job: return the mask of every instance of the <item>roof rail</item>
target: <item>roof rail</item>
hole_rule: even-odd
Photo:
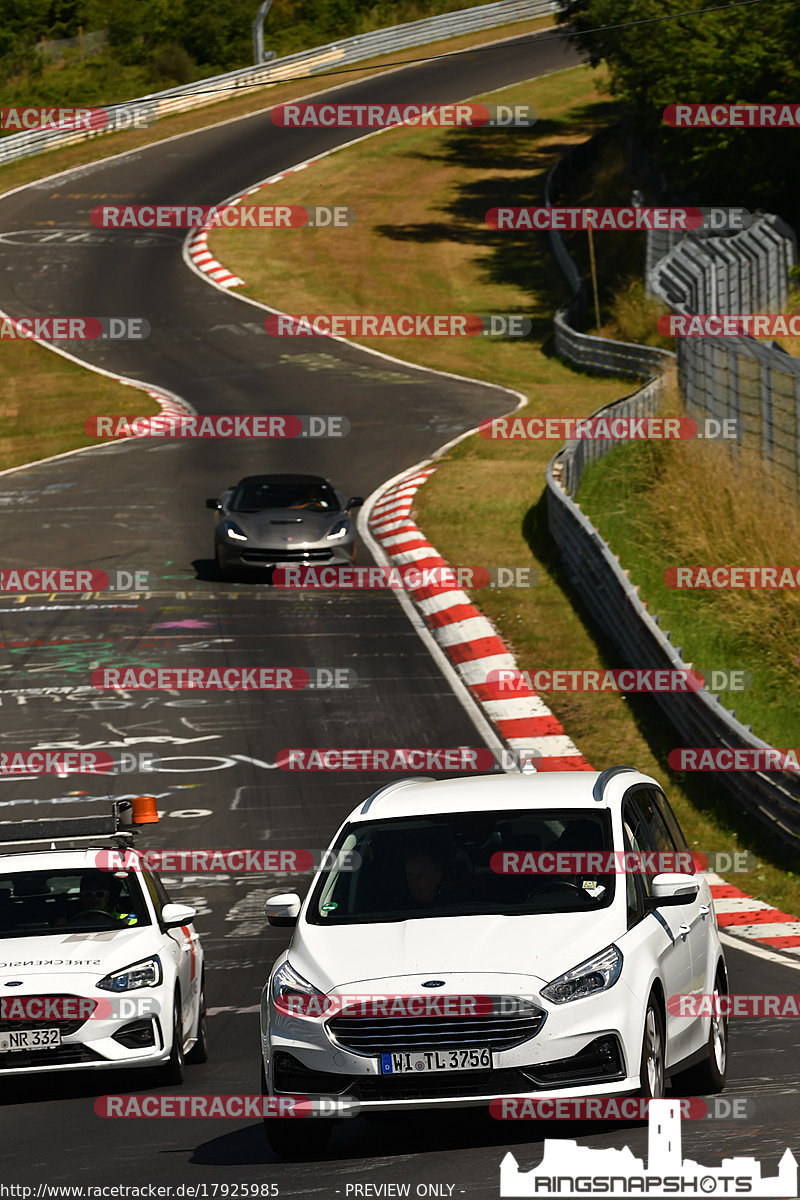
[[[56,843],[80,844],[84,846],[95,845],[99,842],[122,846],[130,845],[138,830],[133,828],[134,818],[134,806],[130,800],[111,801],[110,810],[104,815],[6,822],[0,822],[0,853],[6,848],[17,850],[24,844],[35,845],[46,843],[53,849],[59,848]]]
[[[602,802],[604,795],[605,789],[610,780],[619,774],[627,772],[636,772],[637,768],[625,765],[617,765],[604,769],[599,775],[593,786],[592,793],[593,797],[596,802]]]
[[[365,801],[363,806],[360,810],[359,816],[365,814],[374,802],[380,797],[386,794],[390,791],[412,784],[423,782],[435,782],[434,777],[422,776],[414,776],[392,782],[384,785],[377,790]]]

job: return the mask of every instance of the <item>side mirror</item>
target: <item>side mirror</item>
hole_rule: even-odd
[[[271,926],[280,927],[294,927],[297,922],[302,902],[300,896],[295,893],[284,893],[267,898],[265,903],[264,912]]]
[[[160,922],[163,928],[166,929],[187,925],[193,921],[197,914],[195,908],[181,903],[169,903],[163,906],[161,913]]]
[[[365,500],[361,497],[351,497],[347,502],[345,506],[346,511],[352,508],[363,506]]]
[[[207,498],[205,503],[206,508],[217,511],[222,509],[222,505],[217,498]]]
[[[652,894],[647,900],[647,908],[653,909],[665,906],[679,906],[691,903],[699,894],[700,882],[697,876],[681,873],[663,873],[655,876],[652,882]]]

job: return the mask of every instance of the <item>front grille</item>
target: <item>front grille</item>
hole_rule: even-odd
[[[250,563],[262,563],[266,564],[292,562],[328,561],[333,558],[333,552],[327,549],[305,550],[284,550],[278,551],[250,549],[241,551],[240,556],[243,562]]]
[[[531,1092],[531,1082],[522,1071],[517,1069],[502,1069],[494,1071],[474,1071],[434,1074],[427,1076],[390,1076],[360,1077],[348,1094],[364,1101],[442,1099],[470,1096],[491,1096]]]
[[[378,1057],[382,1052],[423,1049],[441,1049],[464,1047],[487,1047],[494,1051],[507,1050],[535,1036],[541,1029],[547,1014],[531,1002],[515,998],[513,1005],[509,1003],[509,997],[493,997],[493,1011],[484,1015],[434,1016],[421,1017],[407,1016],[351,1016],[346,1009],[327,1023],[328,1031],[340,1046],[356,1054]]]
[[[55,1027],[59,1028],[63,1038],[78,1031],[89,1017],[87,1012],[87,1017],[75,1019],[62,1019],[57,1016],[47,1016],[34,1020],[0,1016],[0,1031],[4,1032]],[[40,997],[38,995],[34,998],[45,1003],[60,1005],[70,1001],[73,1005],[80,1004],[82,1011],[86,1011],[90,1002],[93,1006],[92,1011],[96,1010],[97,1004],[85,997],[79,997],[72,995],[50,995]],[[4,1004],[2,1010],[13,1012],[13,1000],[19,1000],[23,1005],[32,998],[28,996],[12,997],[14,998],[3,997]]]
[[[21,1068],[33,1068],[54,1065],[77,1065],[99,1061],[107,1061],[103,1056],[81,1044],[68,1044],[44,1050],[28,1051],[0,1052],[0,1071]]]

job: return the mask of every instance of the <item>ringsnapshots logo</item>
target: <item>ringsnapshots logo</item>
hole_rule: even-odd
[[[738,436],[738,422],[734,417],[721,420],[706,418],[702,423],[688,417],[631,417],[602,413],[596,416],[582,417],[560,417],[514,416],[483,419],[479,426],[479,434],[487,440],[551,440],[556,441],[589,440],[635,441],[644,440],[736,440]]]
[[[140,1094],[103,1095],[94,1101],[94,1110],[97,1116],[104,1118],[175,1118],[206,1119],[213,1118],[252,1119],[327,1118],[339,1119],[356,1116],[360,1106],[358,1100],[339,1097],[313,1097],[284,1094],[277,1096],[261,1095],[197,1094],[169,1095],[161,1093]]]
[[[0,319],[0,338],[7,340],[60,341],[86,341],[90,340],[137,341],[148,338],[152,327],[144,317],[91,317],[39,316],[15,318],[7,317]]]
[[[356,682],[355,672],[350,668],[293,667],[258,668],[136,667],[100,667],[91,672],[91,686],[100,690],[141,691],[256,691],[327,690],[353,687]]]
[[[532,328],[531,318],[518,314],[499,314],[361,313],[357,314],[279,314],[268,317],[265,322],[266,333],[276,337],[377,337],[406,338],[435,337],[473,337],[520,338],[528,336]]]
[[[169,205],[103,205],[94,207],[90,213],[90,221],[95,227],[105,229],[184,229],[227,228],[280,229],[321,228],[346,228],[355,224],[356,212],[349,206],[318,206],[284,205],[262,206],[238,204],[219,206],[185,204]]]
[[[420,567],[413,564],[394,566],[368,566],[360,567],[336,564],[322,567],[313,565],[277,567],[273,572],[271,582],[273,586],[285,589],[340,590],[416,590],[430,589],[432,593],[466,589],[526,589],[537,585],[538,576],[534,568],[518,566],[469,567],[465,566]]]
[[[537,121],[536,110],[529,104],[518,105],[467,103],[444,105],[417,103],[396,104],[384,103],[359,104],[305,103],[286,103],[274,107],[269,114],[273,124],[282,128],[368,128],[377,129],[405,125],[439,128],[484,128],[488,127],[519,128],[531,128]]]
[[[97,415],[87,418],[84,423],[84,432],[90,436],[113,439],[127,437],[194,439],[239,439],[342,438],[350,435],[351,422],[342,415],[283,414],[241,415],[211,415],[162,413],[152,416]]]
[[[92,569],[32,568],[0,568],[0,593],[52,593],[142,592],[150,589],[151,572],[144,570],[115,570],[110,572]]]
[[[96,107],[40,107],[26,106],[6,107],[0,108],[0,130],[7,132],[40,131],[89,133],[149,128],[156,120],[156,106],[118,105],[111,109]]]
[[[800,128],[800,105],[783,103],[777,104],[724,104],[673,104],[665,107],[662,115],[664,123],[675,128]]]

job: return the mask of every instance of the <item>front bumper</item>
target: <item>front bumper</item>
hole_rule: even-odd
[[[301,565],[351,565],[355,557],[355,539],[339,543],[319,543],[290,549],[285,547],[261,547],[246,543],[233,543],[218,537],[216,541],[217,555],[221,566],[227,570],[263,570],[278,566]]]
[[[163,1005],[158,994],[128,996],[72,991],[59,990],[59,996],[97,1002],[99,1012],[107,1012],[109,999],[114,1006],[113,1015],[91,1016],[84,1020],[63,1020],[56,1018],[37,1020],[0,1020],[0,1032],[57,1028],[61,1030],[61,1045],[39,1049],[0,1050],[0,1076],[38,1074],[79,1069],[111,1069],[152,1067],[168,1062],[171,1047],[167,1044],[172,1032],[172,1004]],[[15,997],[24,1000],[33,993],[15,993]]]

